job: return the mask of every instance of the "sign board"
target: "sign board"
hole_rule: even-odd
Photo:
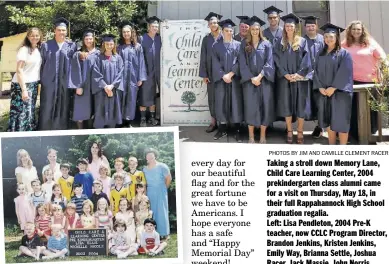
[[[199,75],[199,69],[202,39],[210,32],[206,21],[202,20],[176,20],[174,21],[162,21],[161,26],[162,49],[161,52],[161,125],[208,126],[211,119],[208,106],[207,91],[207,86]]]
[[[69,229],[68,232],[68,242],[69,256],[108,256],[108,234],[106,229]]]

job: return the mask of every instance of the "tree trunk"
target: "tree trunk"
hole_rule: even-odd
[[[191,108],[189,103],[188,106],[188,110],[191,111]]]

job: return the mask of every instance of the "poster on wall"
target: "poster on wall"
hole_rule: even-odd
[[[202,20],[175,20],[162,22],[161,27],[162,46],[161,55],[161,125],[203,126],[209,125],[210,117],[208,105],[207,88],[199,74],[199,69],[202,39],[210,32],[206,21]]]

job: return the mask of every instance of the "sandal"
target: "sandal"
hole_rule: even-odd
[[[250,136],[248,143],[253,144],[251,143],[255,143],[255,142],[254,138],[251,138]]]
[[[298,136],[297,139],[297,144],[304,144],[304,140],[303,131],[297,131],[298,135],[300,134],[303,136],[301,137]]]
[[[287,142],[288,144],[292,144],[293,143],[293,131],[287,131]],[[290,137],[289,134],[290,132],[292,135]]]
[[[266,144],[267,143],[266,138],[261,138],[259,142],[259,144]]]

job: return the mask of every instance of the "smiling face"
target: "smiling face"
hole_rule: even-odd
[[[55,151],[50,151],[50,154],[49,152],[47,158],[50,163],[56,163],[57,159],[57,155]]]
[[[244,38],[248,33],[249,27],[250,26],[244,23],[240,23],[239,27],[240,35],[242,35]]]
[[[129,169],[134,170],[137,168],[138,164],[136,161],[132,160],[128,162],[128,165]]]
[[[62,215],[62,209],[60,208],[56,208],[54,212],[54,216],[58,218],[60,218]]]
[[[148,208],[148,203],[146,201],[142,201],[141,203],[140,201],[139,208],[141,211],[146,211]]]
[[[94,37],[92,36],[85,36],[84,38],[84,42],[85,46],[89,49],[92,49],[94,46]]]
[[[76,187],[74,190],[75,195],[80,196],[82,194],[83,190],[83,188],[81,187]]]
[[[219,30],[218,20],[215,18],[213,19],[211,19],[208,23],[208,25],[211,31],[214,32]]]
[[[159,28],[159,24],[157,23],[152,23],[154,24],[150,24],[149,27],[149,31],[151,34],[155,34],[158,33]]]
[[[122,233],[126,230],[125,229],[124,225],[118,225],[117,227],[117,231],[118,233]]]
[[[360,40],[358,39],[362,36],[363,30],[363,29],[362,25],[358,23],[359,24],[353,24],[351,28],[351,34],[356,40]]]
[[[60,187],[55,187],[53,190],[53,195],[54,193],[55,197],[59,197],[62,192],[61,191]]]
[[[115,185],[119,187],[121,187],[123,185],[124,181],[122,177],[117,177],[119,176],[115,177]]]
[[[324,41],[326,45],[330,48],[334,48],[336,43],[336,34],[334,33],[325,33],[324,36]]]
[[[32,183],[32,188],[35,193],[37,193],[41,191],[41,186],[40,182],[35,181],[35,182]]]
[[[39,207],[37,210],[37,211],[39,215],[40,216],[44,216],[46,213],[45,209],[42,205],[42,207]]]
[[[31,224],[27,224],[25,227],[25,230],[26,234],[30,237],[34,234],[35,228],[34,224],[30,223]]]
[[[296,26],[294,23],[286,23],[284,26],[285,30],[288,35],[292,35],[295,32]]]
[[[106,210],[107,208],[107,204],[105,200],[99,200],[97,206],[99,210]]]
[[[24,185],[23,184],[19,184],[21,185],[18,185],[17,191],[19,195],[24,195],[26,193],[26,189]]]
[[[92,147],[91,148],[91,154],[94,155],[98,155],[99,149],[99,147],[97,143],[93,143]]]
[[[83,172],[86,171],[88,165],[83,163],[79,163],[78,165],[78,169]]]
[[[260,35],[260,26],[256,25],[254,25],[250,27],[250,33],[252,37],[258,38]]]
[[[92,210],[91,209],[90,204],[87,203],[83,205],[83,210],[85,214],[89,215],[90,214]]]
[[[106,41],[108,42],[104,42],[105,50],[109,52],[112,52],[115,46],[115,45],[114,41]]]
[[[115,162],[114,166],[116,171],[119,172],[121,172],[123,170],[124,166],[125,165],[121,162]]]
[[[155,154],[152,152],[148,153],[147,152],[146,159],[148,163],[153,162],[156,160]],[[232,31],[231,29],[230,35],[232,38]],[[224,33],[224,30],[223,31]]]
[[[66,210],[66,211],[69,216],[73,216],[75,213],[75,208],[71,207],[67,207]]]
[[[145,190],[145,187],[143,186],[137,186],[136,191],[136,193],[140,195],[144,194]]]
[[[128,207],[128,201],[126,200],[121,200],[119,204],[119,210],[122,212],[126,212]]]
[[[27,35],[28,39],[33,46],[36,46],[41,40],[41,36],[38,30],[32,30],[28,36]]]
[[[274,13],[273,14],[269,14],[267,20],[268,18],[268,21],[270,25],[270,26],[274,27],[278,25],[279,23],[279,15]]]
[[[127,26],[126,26],[124,27],[123,27],[122,31],[122,35],[124,39],[124,40],[129,41],[130,41],[131,37],[131,28]]]
[[[21,161],[23,166],[27,166],[30,159],[30,158],[28,154],[25,154],[21,155]]]
[[[317,31],[317,27],[316,24],[307,24],[306,23],[305,28],[307,35],[315,35]]]
[[[66,37],[67,33],[67,28],[64,26],[59,26],[55,28],[55,39],[58,41],[64,41]]]
[[[46,171],[45,174],[46,181],[50,182],[53,181],[54,177],[53,171],[50,169]]]

